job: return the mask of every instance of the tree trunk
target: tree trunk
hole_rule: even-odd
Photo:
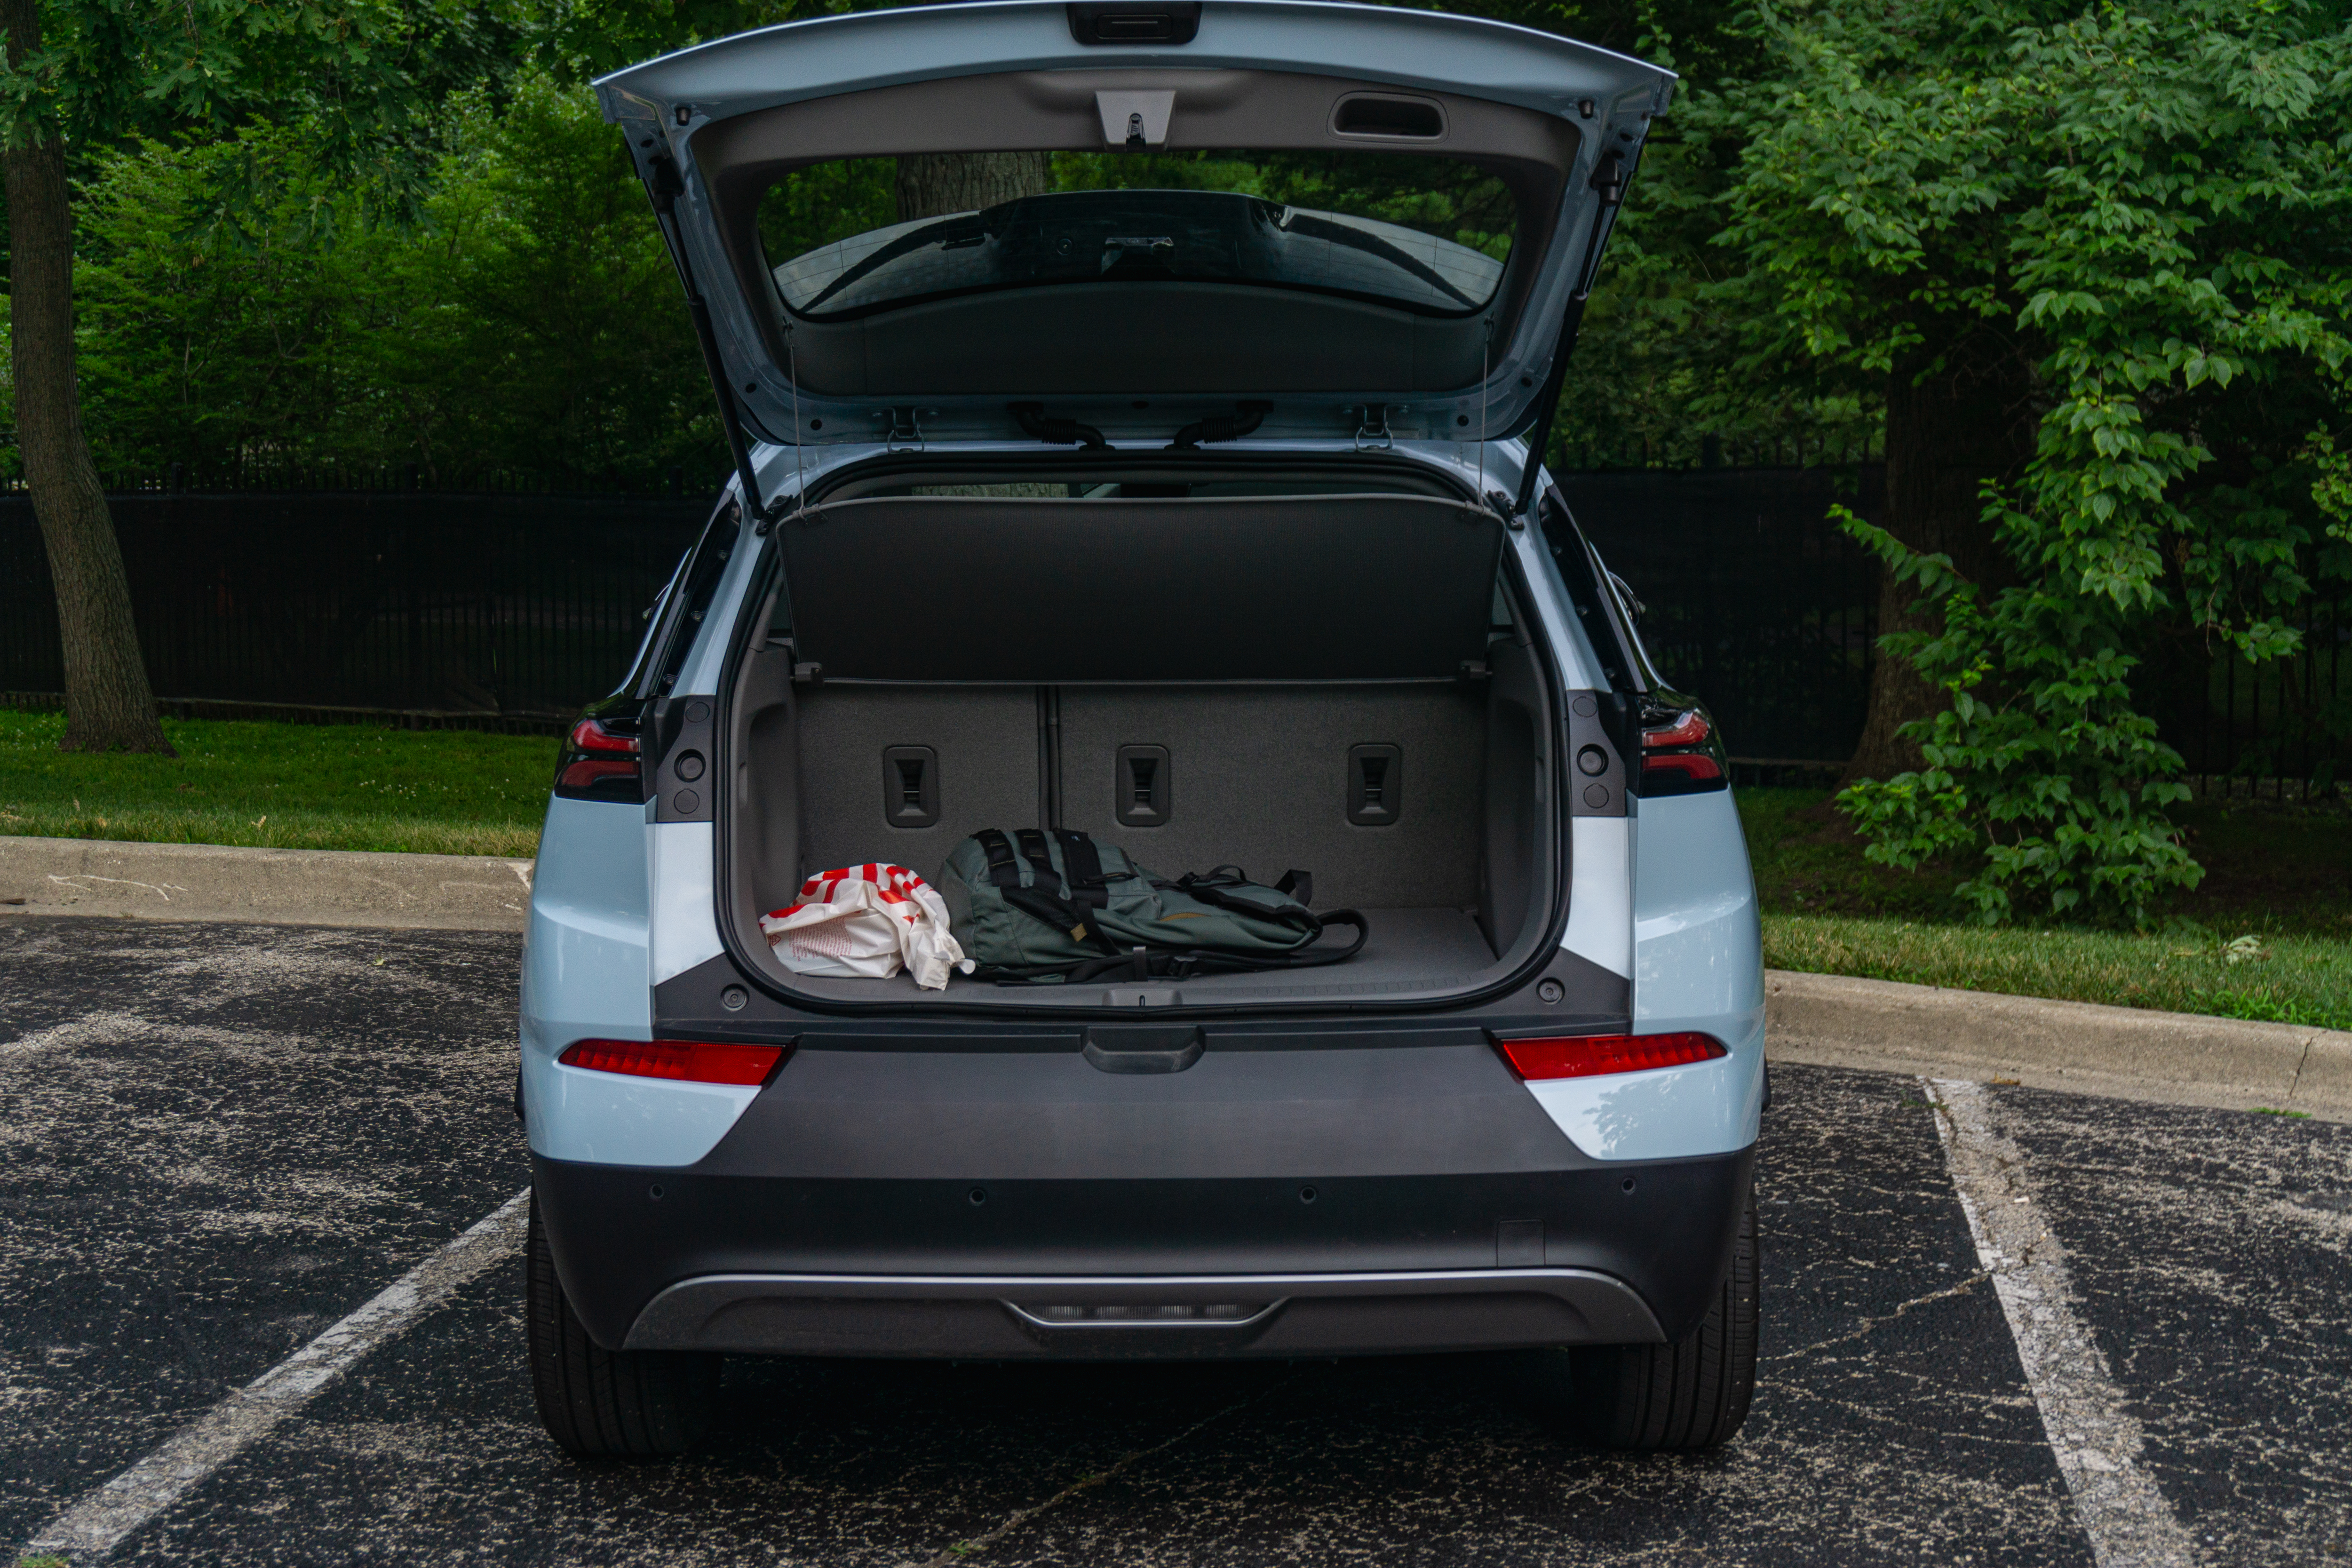
[[[2018,342],[1987,329],[1945,349],[1939,368],[1922,374],[1932,356],[1922,355],[1897,368],[1889,379],[1885,419],[1885,526],[1896,538],[1920,552],[1948,554],[1960,574],[1990,593],[2012,578],[1982,514],[1981,485],[1986,479],[2011,480],[2032,455],[2034,431],[2030,361]],[[1864,729],[1841,782],[1889,777],[1922,765],[1918,749],[1896,732],[1905,723],[1930,717],[1946,707],[1945,693],[1923,681],[1907,661],[1881,651],[1874,668]],[[1941,623],[1934,609],[1916,604],[1891,573],[1882,573],[1878,610],[1879,632],[1934,631]]]
[[[61,143],[54,139],[5,153],[10,250],[11,329],[19,449],[54,583],[62,645],[67,724],[62,748],[68,751],[131,751],[175,754],[163,733],[141,653],[120,546],[81,425],[75,365],[72,300],[73,225]],[[11,48],[24,54],[38,47],[38,15],[32,0],[0,0],[0,22]]]
[[[1049,153],[1036,152],[919,154],[898,159],[896,188],[899,220],[904,222],[991,207],[1014,199],[1045,194],[1054,187]]]

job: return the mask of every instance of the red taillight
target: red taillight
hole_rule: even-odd
[[[1665,748],[1696,745],[1705,742],[1712,731],[1707,720],[1698,710],[1683,711],[1669,726],[1643,730],[1642,740],[1644,748]]]
[[[588,1038],[571,1045],[558,1058],[562,1065],[603,1072],[682,1081],[737,1085],[763,1084],[791,1047],[782,1047],[677,1041],[642,1042]]]
[[[571,790],[587,790],[608,780],[620,779],[635,780],[639,773],[639,763],[634,760],[580,759],[564,764],[558,776],[559,787]]]
[[[1723,770],[1714,757],[1705,752],[1686,752],[1672,754],[1645,756],[1643,770],[1645,774],[1677,773],[1693,782],[1713,781],[1723,777]]]
[[[637,737],[620,734],[608,730],[595,719],[582,719],[571,731],[570,743],[576,750],[591,752],[620,752],[635,756],[641,751]]]
[[[1532,1080],[1618,1074],[1696,1063],[1727,1056],[1727,1047],[1711,1037],[1697,1033],[1674,1033],[1658,1035],[1581,1037],[1496,1040],[1496,1047],[1520,1078]]]
[[[1645,709],[1644,719],[1654,721],[1642,730],[1641,792],[1644,796],[1685,795],[1726,788],[1728,784],[1721,743],[1705,710],[1696,706],[1672,708],[1660,706]]]
[[[595,718],[583,718],[570,732],[558,768],[554,786],[560,795],[634,801],[642,799],[640,742],[636,736],[613,730]]]

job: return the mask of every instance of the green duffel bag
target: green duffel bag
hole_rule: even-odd
[[[1166,880],[1139,866],[1116,846],[1098,843],[1081,831],[1030,829],[981,831],[956,847],[935,882],[950,912],[952,933],[981,977],[1004,983],[1075,983],[1098,979],[1181,977],[1199,973],[1306,967],[1341,963],[1362,948],[1367,933],[1364,918],[1354,910],[1310,910],[1311,877],[1291,870],[1274,887],[1252,883],[1234,866]],[[1355,939],[1342,946],[1319,941],[1329,923],[1353,927]]]

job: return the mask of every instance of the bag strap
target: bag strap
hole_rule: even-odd
[[[1108,954],[1118,951],[1111,940],[1091,923],[1091,909],[1062,896],[1062,879],[1052,866],[1048,840],[1038,829],[1017,829],[1013,837],[1033,868],[1033,886],[1021,886],[1021,866],[1004,832],[990,828],[973,835],[988,859],[991,879],[1004,904]]]
[[[1062,846],[1072,902],[1098,910],[1108,905],[1108,898],[1099,851],[1088,834],[1078,830],[1058,829],[1055,832]]]
[[[1023,857],[1028,860],[1034,870],[1036,886],[1056,898],[1062,896],[1063,880],[1052,863],[1049,841],[1043,831],[1034,828],[1017,829],[1014,836]]]
[[[1310,942],[1321,931],[1324,921],[1301,904],[1290,909],[1274,910],[1233,895],[1227,889],[1247,885],[1245,878],[1224,879],[1221,874],[1227,868],[1220,868],[1204,878],[1192,873],[1179,879],[1173,889],[1200,901],[1226,911],[1307,932]],[[1286,889],[1272,889],[1288,897]]]
[[[1336,909],[1323,917],[1328,925],[1351,925],[1357,935],[1345,947],[1328,946],[1318,940],[1286,954],[1242,954],[1202,949],[1113,951],[1101,957],[1055,964],[1025,967],[996,966],[979,970],[978,976],[1002,985],[1046,983],[1078,984],[1102,979],[1143,981],[1148,978],[1187,978],[1196,974],[1257,972],[1325,966],[1343,962],[1361,950],[1368,937],[1368,925],[1360,912]]]
[[[985,856],[992,883],[1000,889],[1020,886],[1020,870],[1010,843],[1002,831],[991,828],[980,831],[972,836]]]

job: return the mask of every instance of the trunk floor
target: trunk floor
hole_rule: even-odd
[[[1497,964],[1496,957],[1472,915],[1449,908],[1364,909],[1370,931],[1364,946],[1355,956],[1338,964],[1312,968],[1202,976],[1146,983],[1154,987],[1172,985],[1181,990],[1182,1004],[1193,1005],[1253,999],[1355,996],[1454,990],[1469,987]],[[809,994],[839,1001],[916,1001],[929,998],[964,1003],[995,996],[1026,1005],[1066,999],[1070,1005],[1101,1005],[1106,984],[1132,986],[1132,982],[1091,982],[1079,986],[1037,985],[1004,986],[956,975],[944,992],[921,992],[904,973],[885,981],[790,976],[790,985]],[[1326,936],[1343,944],[1351,934],[1340,926]]]

